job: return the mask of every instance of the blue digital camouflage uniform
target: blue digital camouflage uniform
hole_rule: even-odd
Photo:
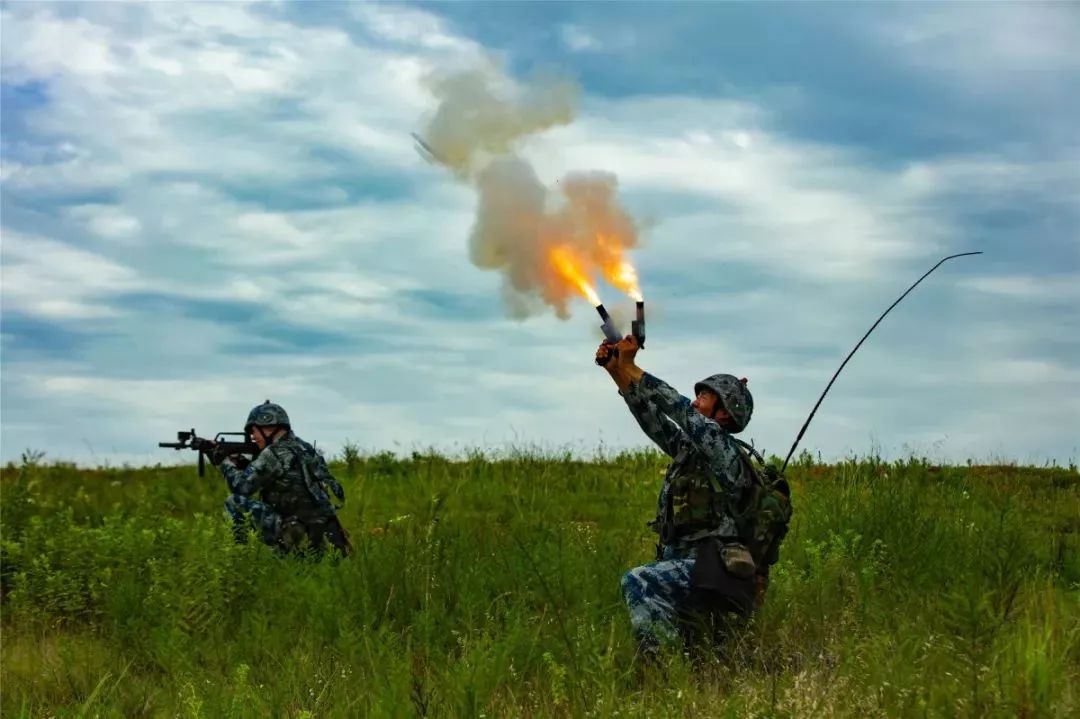
[[[339,500],[344,498],[344,491],[329,472],[324,460],[313,448],[290,431],[268,446],[243,471],[227,458],[218,466],[232,493],[225,501],[225,511],[232,520],[238,541],[244,541],[250,528],[255,529],[265,543],[285,551],[302,548],[306,545],[321,552],[326,542],[347,553],[348,541],[336,517],[336,511],[326,491],[332,491]]]
[[[635,634],[644,648],[672,642],[679,637],[680,615],[689,607],[692,590],[691,580],[696,559],[695,542],[706,537],[737,538],[738,532],[730,507],[737,504],[753,480],[748,464],[728,432],[693,408],[690,400],[653,375],[645,373],[639,382],[632,384],[624,394],[625,401],[643,431],[673,460],[666,472],[657,502],[657,518],[651,524],[660,535],[660,555],[656,561],[631,569],[622,578],[622,588]]]

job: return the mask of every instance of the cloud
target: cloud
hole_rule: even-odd
[[[362,21],[368,30],[381,39],[428,49],[448,50],[471,55],[477,53],[478,49],[475,43],[451,32],[444,21],[437,15],[403,6],[387,5],[370,3],[354,6],[350,9],[358,19]]]
[[[884,263],[930,255],[949,242],[950,226],[924,213],[929,196],[925,189],[892,173],[861,164],[857,155],[843,149],[779,136],[766,130],[766,110],[720,101],[675,97],[664,117],[678,117],[683,129],[677,131],[666,122],[634,123],[630,117],[653,117],[664,98],[598,103],[576,127],[554,132],[530,154],[543,174],[552,173],[552,167],[573,162],[583,167],[605,167],[616,174],[627,193],[677,193],[700,200],[693,209],[657,210],[653,243],[667,236],[701,238],[695,241],[677,240],[682,250],[691,250],[698,260],[738,260],[787,272],[833,280],[873,275]]]
[[[579,26],[571,24],[564,24],[559,29],[559,35],[562,42],[568,49],[575,52],[596,51],[601,50],[601,43],[592,35]]]
[[[341,29],[331,26],[301,27],[257,13],[258,6],[198,7],[186,11],[163,3],[129,10],[141,30],[117,21],[112,10],[103,6],[79,6],[84,17],[68,20],[47,6],[21,6],[5,11],[5,24],[27,29],[11,36],[25,39],[5,44],[5,76],[19,82],[47,81],[53,93],[66,100],[29,113],[39,138],[62,137],[71,149],[64,161],[15,169],[8,179],[12,187],[28,189],[110,187],[123,186],[148,173],[230,178],[230,182],[263,182],[277,178],[318,180],[339,174],[334,162],[311,155],[310,146],[322,143],[345,161],[367,159],[402,169],[416,163],[406,132],[426,97],[418,82],[446,52],[471,52],[469,44],[442,48],[428,59],[400,50],[353,44]],[[74,61],[60,49],[70,45],[106,58],[133,55],[132,62],[85,64]],[[376,25],[398,13],[382,10],[358,10],[361,16]],[[285,101],[294,108],[288,116],[278,117],[274,109]],[[379,67],[381,72],[355,75],[356,67]],[[427,32],[411,39],[423,43]]]
[[[969,278],[963,281],[964,285],[984,293],[1003,296],[1018,300],[1037,301],[1052,301],[1067,304],[1080,302],[1080,274],[1066,274],[1058,276],[1042,276],[1024,275],[979,277]]]
[[[870,15],[855,13],[860,19],[851,30],[874,40],[882,55],[913,73],[924,86],[948,93],[955,112],[934,118],[942,133],[980,138],[980,143],[1013,144],[1051,158],[1064,147],[1076,148],[1075,118],[1080,111],[1080,101],[1073,89],[1080,70],[1080,9],[1073,3],[986,3],[926,4],[888,8]]]
[[[131,241],[138,236],[142,228],[140,221],[116,206],[97,204],[88,204],[73,206],[69,211],[71,216],[76,220],[83,223],[91,232],[105,239],[127,242]]]
[[[541,442],[590,450],[601,437],[610,446],[640,446],[644,441],[613,387],[590,360],[599,335],[595,312],[575,304],[566,323],[548,316],[510,323],[499,314],[499,278],[471,266],[467,248],[477,202],[471,191],[418,157],[408,132],[420,129],[437,106],[425,79],[433,70],[474,66],[489,54],[469,25],[403,5],[315,5],[298,14],[285,4],[96,4],[73,6],[15,4],[4,7],[3,83],[26,91],[5,94],[3,158],[3,459],[30,445],[89,462],[105,458],[178,459],[153,445],[192,423],[206,432],[235,428],[251,405],[270,396],[285,403],[305,435],[334,452],[347,437],[372,450]],[[613,91],[583,69],[581,114],[573,125],[536,134],[520,147],[546,186],[570,171],[612,171],[634,217],[645,220],[637,261],[650,305],[650,343],[642,364],[686,391],[697,377],[730,367],[749,377],[759,406],[749,434],[772,451],[784,451],[831,372],[880,310],[942,253],[989,244],[981,264],[952,266],[929,281],[890,316],[837,383],[805,442],[829,457],[867,449],[875,437],[890,453],[952,437],[941,452],[954,459],[997,451],[1068,459],[1078,352],[1069,311],[1076,272],[1075,145],[1049,152],[995,142],[885,162],[859,145],[799,133],[789,107],[770,94],[718,95],[671,85]],[[638,47],[620,69],[631,79],[661,60]],[[881,51],[943,53],[940,42],[916,39]],[[608,43],[601,24],[567,18],[586,35]],[[1023,427],[998,421],[1006,395]],[[1071,67],[1049,56],[1022,60],[1034,68]],[[500,54],[508,67],[528,66],[512,49]],[[930,84],[933,73],[912,63],[912,75]],[[608,300],[625,317],[627,302]]]
[[[108,44],[109,31],[106,27],[91,22],[84,18],[63,19],[50,13],[48,21],[29,23],[18,33],[7,33],[3,53],[4,66],[10,74],[8,81],[19,83],[34,79],[48,79],[60,76],[75,76],[91,79],[117,72],[121,68]],[[18,21],[21,16],[5,8],[1,15],[5,26]]]
[[[888,13],[877,29],[881,36],[903,50],[910,63],[978,84],[973,89],[986,90],[994,77],[999,81],[993,85],[999,88],[1003,72],[1012,79],[1046,73],[1080,70],[1080,60],[1074,50],[1080,43],[1080,10],[1067,3],[982,3],[967,5],[939,5],[905,8],[902,13]]]
[[[123,311],[109,302],[117,293],[139,289],[144,285],[137,272],[131,268],[87,251],[71,247],[50,239],[30,236],[4,229],[1,250],[3,261],[3,294],[5,310],[13,310],[41,318],[75,320],[114,316]]]

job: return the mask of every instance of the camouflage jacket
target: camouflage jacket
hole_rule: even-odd
[[[753,483],[752,468],[728,432],[693,408],[690,400],[653,375],[645,373],[639,382],[632,384],[623,395],[627,405],[644,432],[673,460],[667,469],[658,499],[656,519],[651,524],[664,545],[689,543],[704,536],[738,537],[734,512],[743,499],[744,491]]]
[[[302,521],[311,521],[335,515],[335,509],[327,493],[328,488],[343,499],[343,491],[330,474],[323,458],[312,446],[289,432],[260,452],[247,468],[241,470],[228,459],[218,466],[232,493],[247,497],[259,492],[261,500],[283,517],[296,517]]]

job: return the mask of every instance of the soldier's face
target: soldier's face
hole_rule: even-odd
[[[260,450],[265,448],[265,440],[258,427],[252,427],[250,433],[251,440]]]
[[[251,436],[252,440],[260,450],[265,449],[268,440],[272,438],[278,431],[279,427],[267,427],[253,426],[251,429]]]
[[[718,396],[713,392],[703,388],[696,396],[692,403],[692,407],[700,413],[707,417],[711,418],[723,425],[731,419],[729,414],[721,407],[718,406]]]

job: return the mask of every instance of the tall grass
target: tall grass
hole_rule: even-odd
[[[638,664],[618,586],[623,571],[652,557],[653,538],[646,529],[665,461],[646,452],[589,461],[526,452],[507,457],[362,456],[351,450],[333,468],[349,492],[342,518],[357,551],[345,561],[314,563],[279,558],[257,543],[235,545],[222,514],[223,482],[188,468],[83,470],[30,457],[2,472],[2,712],[4,716],[203,717],[492,716],[1075,716],[1080,714],[1080,484],[1075,468],[934,467],[919,459],[889,464],[873,458],[820,467],[805,456],[791,471],[796,513],[762,611],[715,653],[670,654],[651,666]]]

